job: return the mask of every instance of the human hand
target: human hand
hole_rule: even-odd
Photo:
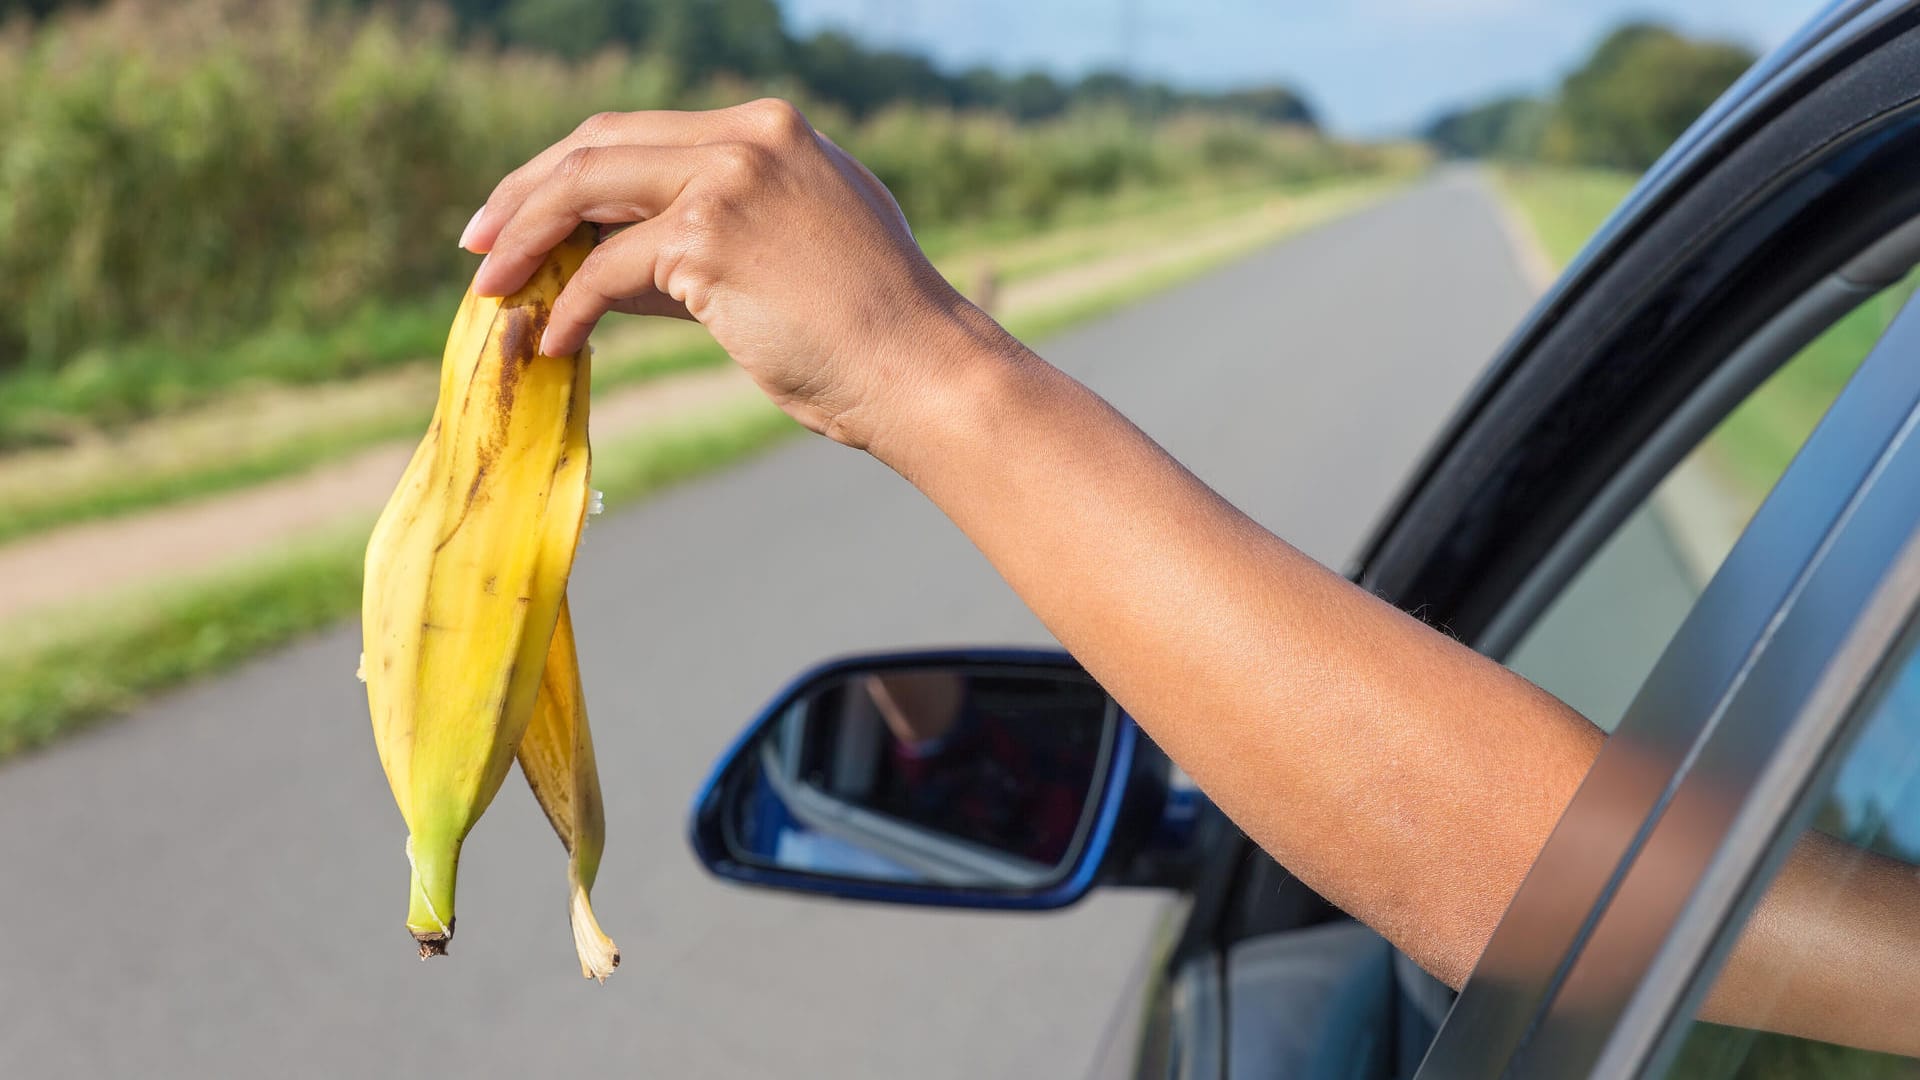
[[[944,353],[935,342],[958,327],[978,338],[984,317],[953,290],[921,253],[897,204],[873,174],[817,131],[789,103],[765,100],[711,112],[601,113],[503,179],[461,237],[461,246],[487,255],[473,281],[480,295],[505,295],[522,285],[550,249],[582,221],[624,227],[599,244],[557,300],[545,330],[541,352],[560,356],[577,349],[608,311],[696,318],[782,408],[811,429],[864,449],[895,398],[925,384]]]

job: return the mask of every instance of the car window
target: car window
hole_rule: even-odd
[[[1718,978],[1698,1020],[1684,1019],[1672,1036],[1684,1038],[1677,1055],[1661,1075],[1704,1080],[1761,1080],[1920,1077],[1920,1050],[1920,1023],[1910,1005],[1920,998],[1920,967],[1913,962],[1920,942],[1920,651],[1912,634],[1836,752],[1840,763],[1818,787],[1811,828],[1787,834],[1793,851],[1753,914],[1735,921],[1724,933],[1723,947],[1739,942],[1749,961],[1739,972],[1707,971],[1700,978]],[[1764,948],[1764,965],[1751,961]]]
[[[1567,583],[1505,659],[1507,664],[1611,732],[1677,629],[1767,494],[1842,388],[1915,289],[1912,275],[1856,307],[1788,361],[1735,409],[1669,473]]]

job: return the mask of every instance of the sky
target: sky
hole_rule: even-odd
[[[913,48],[956,68],[983,62],[1015,71],[1038,67],[1069,76],[1120,63],[1137,74],[1204,89],[1281,80],[1304,91],[1333,130],[1357,136],[1409,132],[1442,109],[1504,92],[1546,89],[1579,60],[1603,32],[1627,18],[1654,17],[1685,30],[1738,40],[1759,52],[1772,48],[1827,5],[1824,0],[1181,0],[782,0],[790,28],[804,34],[832,25],[871,42]]]

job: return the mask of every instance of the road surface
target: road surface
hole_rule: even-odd
[[[626,963],[605,988],[580,980],[566,924],[563,855],[516,777],[469,841],[462,864],[460,930],[450,959],[421,965],[402,925],[407,877],[400,822],[380,773],[356,681],[357,629],[329,632],[0,769],[0,1077],[455,1076],[887,1077],[1075,1076],[1086,1066],[1162,900],[1150,894],[1100,894],[1064,915],[955,914],[850,906],[746,891],[706,879],[681,840],[685,805],[714,755],[789,673],[829,653],[920,644],[1046,641],[1046,636],[969,544],[912,491],[869,458],[809,440],[591,525],[571,590],[605,782],[610,840],[595,902]],[[1343,564],[1409,464],[1521,312],[1529,295],[1481,182],[1455,173],[1047,343],[1044,353],[1103,393],[1228,497],[1320,559]]]

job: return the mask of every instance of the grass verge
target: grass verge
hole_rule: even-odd
[[[1494,174],[1499,191],[1532,227],[1541,245],[1557,270],[1571,262],[1613,210],[1621,203],[1637,181],[1633,174],[1611,171],[1534,166],[1515,166],[1496,169]]]
[[[1912,276],[1861,303],[1801,350],[1721,422],[1704,444],[1717,473],[1755,506],[1774,485],[1848,381],[1915,290]]]
[[[436,364],[418,359],[438,347],[452,298],[422,314],[417,310],[377,313],[315,338],[281,330],[264,333],[205,364],[209,371],[250,373],[252,388],[210,396],[217,386],[177,386],[181,364],[155,361],[153,386],[86,389],[84,363],[59,376],[79,383],[39,386],[32,374],[0,380],[0,429],[7,423],[9,394],[23,401],[55,402],[60,423],[79,428],[92,409],[115,437],[86,436],[73,448],[21,452],[0,460],[0,544],[55,527],[116,516],[219,493],[298,473],[421,429],[429,419]],[[1305,218],[1320,218],[1387,188],[1391,177],[1308,185],[1118,194],[1103,203],[1087,203],[1046,231],[1018,238],[993,224],[934,237],[937,259],[964,288],[988,264],[1005,284],[1160,249],[1237,221],[1248,222],[1249,247],[1277,235],[1264,211],[1282,201]],[[597,335],[595,390],[601,393],[650,379],[729,362],[727,356],[698,327],[655,320],[616,320]],[[95,400],[101,393],[114,402],[133,394],[147,412],[189,409],[128,426],[131,415]],[[1024,334],[1068,320],[1050,314],[1019,323]],[[343,363],[357,377],[328,383],[324,377]],[[1189,270],[1162,270],[1152,277],[1169,280]],[[125,365],[109,365],[117,380],[129,378]]]
[[[0,638],[0,758],[46,743],[66,731],[132,706],[145,694],[233,664],[262,651],[352,616],[359,607],[362,557],[370,520],[348,521],[278,553],[200,578],[73,612],[51,621],[9,627]],[[742,406],[710,411],[596,450],[595,479],[611,506],[629,502],[742,458],[800,429],[774,407],[755,399]]]
[[[121,515],[220,493],[303,472],[386,441],[417,435],[430,419],[434,375],[430,366],[414,365],[408,371],[380,373],[364,387],[313,387],[309,406],[288,410],[285,394],[259,395],[112,449],[26,455],[0,466],[0,544],[55,527]],[[655,324],[639,334],[607,334],[616,344],[597,357],[594,385],[598,392],[727,362],[726,354],[696,328]],[[243,414],[262,404],[283,414],[279,423],[250,422]]]
[[[0,629],[0,759],[47,743],[66,732],[126,710],[149,694],[219,670],[351,616],[360,606],[361,560],[370,520],[351,521],[273,555],[160,589],[119,597],[47,620]],[[704,411],[631,438],[596,445],[594,481],[614,507],[748,457],[801,429],[780,411],[757,397],[736,406]],[[1009,323],[1025,339],[1043,338],[1211,269],[1276,238],[1278,232],[1250,235],[1244,245],[1211,250],[1204,256],[1160,266]],[[695,344],[634,365],[632,371],[713,362]],[[1359,201],[1327,200],[1292,224],[1296,229],[1324,221]]]

